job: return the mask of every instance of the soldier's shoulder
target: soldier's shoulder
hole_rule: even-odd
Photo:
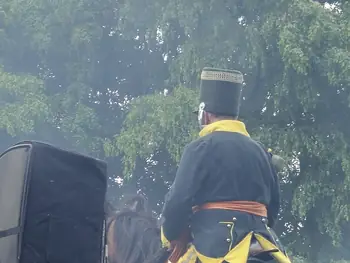
[[[201,137],[194,140],[188,144],[186,145],[186,149],[190,149],[203,150],[208,146],[210,142],[210,138],[206,136],[202,137]]]
[[[271,151],[271,149],[267,147],[261,142],[257,140],[253,140],[255,144],[256,144],[270,157],[272,156]]]

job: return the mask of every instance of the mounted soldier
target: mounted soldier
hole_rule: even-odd
[[[174,182],[166,198],[162,214],[162,239],[164,246],[172,247],[174,256],[168,259],[172,263],[183,262],[219,263],[223,262],[234,263],[257,262],[265,262],[271,260],[282,263],[291,263],[273,230],[280,207],[280,191],[279,182],[272,159],[272,155],[259,143],[250,138],[244,123],[238,120],[243,82],[243,76],[241,72],[211,68],[204,68],[201,74],[200,95],[200,103],[198,111],[198,120],[202,129],[199,134],[200,138],[187,145],[183,153]],[[190,240],[192,244],[188,251],[186,245]]]

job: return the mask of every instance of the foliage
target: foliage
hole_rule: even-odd
[[[198,129],[193,125],[193,121],[186,122],[187,120],[196,119],[196,117],[193,113],[193,108],[196,98],[194,91],[183,87],[175,88],[171,95],[158,94],[145,96],[133,102],[124,124],[122,131],[116,138],[116,145],[120,151],[125,155],[124,163],[126,169],[124,174],[131,174],[135,166],[136,157],[138,156],[145,159],[149,158],[158,149],[164,145],[169,152],[171,159],[175,162],[179,161],[184,147],[194,135]]]
[[[349,228],[350,128],[347,120],[350,116],[350,61],[349,57],[350,23],[350,4],[346,1],[332,1],[331,8],[322,1],[296,0],[234,0],[230,1],[144,0],[115,1],[105,0],[26,1],[22,0],[0,0],[0,146],[5,147],[17,140],[26,138],[38,139],[92,154],[108,161],[110,177],[110,196],[116,199],[121,195],[137,191],[147,194],[155,210],[159,211],[164,195],[172,182],[183,146],[197,136],[198,127],[192,111],[197,107],[197,89],[200,69],[206,65],[238,69],[245,73],[244,101],[242,107],[242,117],[253,136],[290,160],[288,170],[281,174],[283,201],[280,223],[277,230],[292,253],[311,262],[350,259],[347,232]],[[119,176],[126,179],[123,185],[116,184],[114,179]]]
[[[162,87],[167,71],[163,59],[160,45],[154,41],[150,43],[150,38],[146,39],[145,33],[138,30],[121,32],[118,28],[121,21],[118,13],[120,2],[107,0],[92,1],[88,0],[48,1],[37,0],[31,1],[0,1],[0,63],[5,76],[11,76],[18,82],[6,84],[6,91],[2,90],[2,95],[16,88],[24,93],[10,99],[10,93],[5,97],[1,96],[1,104],[9,106],[1,109],[1,119],[0,123],[2,147],[6,147],[15,140],[34,139],[46,141],[67,148],[72,148],[102,158],[106,158],[103,148],[105,141],[119,131],[121,127],[127,102],[130,98],[152,92]],[[121,174],[120,156],[108,157],[111,187],[115,186],[113,178]],[[129,40],[124,39],[125,34],[134,36]],[[117,186],[116,199],[120,194],[120,190]],[[41,107],[38,103],[45,104],[46,108]],[[162,75],[158,79],[156,72]],[[143,65],[154,65],[147,68]],[[32,84],[37,79],[37,85]],[[3,128],[8,131],[3,134]],[[28,102],[23,104],[24,99]],[[1,89],[5,89],[2,84]]]
[[[18,76],[4,72],[3,69],[0,69],[0,129],[5,129],[9,135],[14,135],[20,131],[24,131],[28,133],[33,132],[36,124],[40,120],[48,118],[48,107],[49,109],[47,98],[44,93],[43,84],[41,80],[31,76]]]

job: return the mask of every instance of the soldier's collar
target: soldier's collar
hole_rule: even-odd
[[[244,135],[250,137],[249,133],[247,132],[245,124],[243,122],[236,120],[222,120],[210,124],[206,126],[200,131],[199,136],[202,137],[216,131],[232,132],[236,132]]]

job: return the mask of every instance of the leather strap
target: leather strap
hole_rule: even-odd
[[[5,230],[0,231],[0,238],[4,238],[12,235],[16,235],[20,233],[21,229],[18,225],[17,227],[15,227]]]

